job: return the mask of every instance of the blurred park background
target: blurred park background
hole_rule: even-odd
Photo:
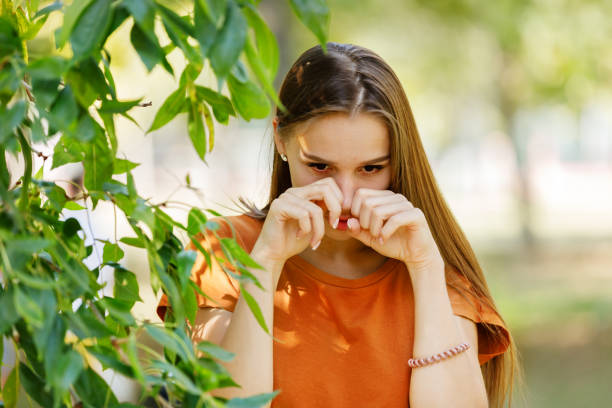
[[[328,0],[331,11],[330,41],[359,44],[375,51],[389,63],[403,83],[438,183],[479,257],[498,307],[516,338],[525,370],[525,407],[604,407],[612,403],[612,214],[612,19],[612,2],[605,0],[501,0],[494,2],[439,0],[373,1]],[[266,202],[272,154],[272,120],[231,121],[228,127],[217,126],[216,146],[205,164],[198,159],[186,132],[186,116],[180,118],[150,135],[126,120],[119,124],[120,151],[130,160],[141,163],[134,171],[139,192],[156,203],[167,201],[170,214],[183,221],[191,205],[219,210],[226,215],[234,214],[232,201],[243,195],[261,205]],[[177,82],[158,67],[149,75],[129,44],[129,23],[118,29],[108,44],[120,99],[143,98],[154,106],[133,111],[133,117],[147,129],[158,108]],[[275,89],[296,57],[315,43],[315,38],[298,22],[284,0],[262,0],[260,10],[280,41],[281,61]],[[85,223],[90,222],[94,237],[104,239],[127,235],[126,220],[116,219],[112,208],[101,203],[94,213],[70,212]],[[156,297],[148,286],[144,255],[127,246],[126,267],[142,276],[143,303],[138,303],[136,312],[143,319],[155,320]],[[79,165],[44,172],[48,180],[79,179]],[[43,36],[32,45],[32,54],[51,45]],[[184,65],[175,51],[169,60],[178,69]],[[202,83],[217,87],[210,75],[202,75]],[[51,22],[45,28],[50,33],[61,21]],[[39,146],[39,150],[50,153],[54,146]],[[181,12],[181,2],[173,1],[173,7]]]

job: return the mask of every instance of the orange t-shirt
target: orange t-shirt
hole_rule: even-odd
[[[284,343],[273,342],[273,374],[274,390],[282,390],[273,401],[272,407],[285,408],[317,407],[338,408],[362,406],[383,407],[395,407],[408,406],[411,369],[406,363],[412,356],[414,329],[414,301],[410,277],[404,263],[390,258],[377,271],[358,279],[348,279],[335,276],[317,268],[297,255],[286,262],[280,276],[274,298],[274,336]],[[506,336],[505,342],[496,342],[480,327],[478,347],[480,365],[508,348],[508,333],[499,314],[472,295],[463,296],[448,284],[448,292],[454,314],[466,317],[477,323],[484,322],[502,327]],[[222,308],[232,312],[239,296],[239,284],[213,261],[213,267],[209,269],[203,256],[199,252],[191,277],[212,300],[198,295],[199,306]],[[236,240],[246,251],[250,253],[264,222],[242,215],[228,218],[235,228]],[[218,257],[224,257],[219,244],[214,237],[208,236],[209,245],[202,239],[202,243],[207,250],[213,250]],[[231,228],[222,220],[217,219],[220,225],[218,232],[220,237],[232,237]],[[457,285],[469,290],[469,282],[450,267]],[[168,300],[163,295],[157,311],[162,317]],[[190,243],[187,248],[196,250]]]

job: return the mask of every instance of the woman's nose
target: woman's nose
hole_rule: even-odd
[[[351,209],[353,194],[354,196],[355,187],[354,183],[350,179],[339,177],[335,180],[342,193],[343,197],[342,205],[342,212],[346,213],[350,212],[350,207]]]

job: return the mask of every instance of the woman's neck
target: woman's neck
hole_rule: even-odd
[[[331,239],[324,237],[319,247],[314,251],[309,247],[299,255],[299,256],[316,267],[324,271],[334,275],[351,279],[355,279],[366,276],[380,268],[385,262],[387,258],[361,242],[355,239],[344,240],[340,241]]]

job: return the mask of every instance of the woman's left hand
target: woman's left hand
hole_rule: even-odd
[[[429,228],[423,212],[419,208],[415,208],[411,202],[401,194],[386,190],[377,190],[360,188],[356,191],[352,201],[351,212],[354,218],[348,219],[348,231],[354,237],[383,255],[403,261],[411,269],[425,269],[433,265],[438,265],[443,262],[438,248]]]

